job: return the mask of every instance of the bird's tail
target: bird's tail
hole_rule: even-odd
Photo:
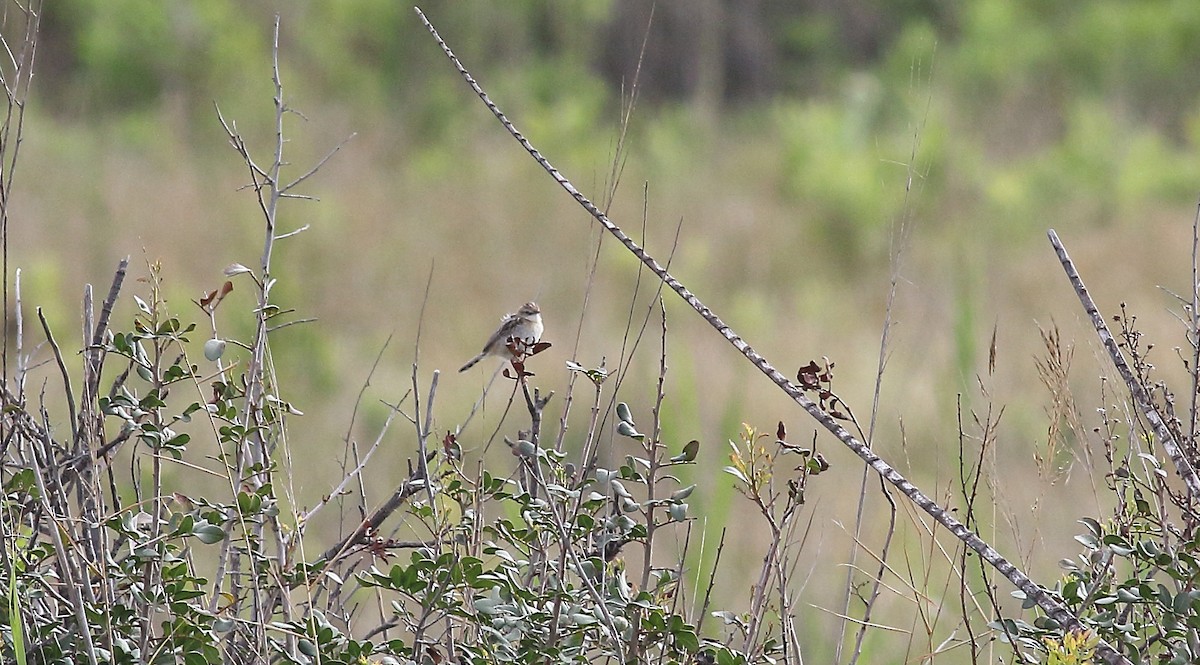
[[[461,373],[466,371],[475,365],[487,355],[486,352],[479,354],[470,360],[463,366],[460,368],[459,372]]]

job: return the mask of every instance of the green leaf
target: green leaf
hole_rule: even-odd
[[[1117,600],[1128,603],[1139,602],[1142,600],[1140,596],[1124,588],[1118,588],[1116,594]]]
[[[689,497],[698,485],[693,484],[675,491],[671,495],[671,500],[681,501]]]
[[[202,523],[196,525],[192,532],[201,542],[211,545],[222,541],[225,537],[225,531],[217,525],[206,523]]]
[[[629,422],[622,421],[618,423],[617,430],[618,434],[626,437],[638,439],[644,438],[644,435],[638,432]]]
[[[184,448],[190,441],[190,435],[186,433],[181,433],[171,438],[164,443],[164,447],[180,449]]]
[[[616,408],[616,414],[621,421],[629,424],[632,426],[634,423],[630,409],[627,403],[621,401]]]
[[[257,494],[253,494],[243,491],[238,493],[237,500],[239,513],[245,516],[256,514],[262,509],[262,497]]]
[[[669,506],[669,514],[674,521],[681,522],[685,520],[687,515],[688,507],[688,503],[676,503]]]

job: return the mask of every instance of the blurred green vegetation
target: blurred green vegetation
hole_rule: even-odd
[[[683,223],[671,270],[786,373],[823,354],[837,363],[837,386],[862,420],[868,418],[892,256],[904,247],[877,446],[911,464],[916,481],[942,487],[954,476],[955,395],[983,404],[975,376],[982,374],[992,399],[1010,405],[1001,450],[1008,472],[1034,479],[1032,454],[1047,432],[1033,356],[1041,352],[1036,323],[1056,321],[1085,348],[1090,340],[1043,234],[1051,225],[1063,233],[1104,308],[1126,299],[1142,303],[1142,322],[1166,349],[1182,340],[1157,285],[1187,291],[1191,212],[1200,184],[1200,5],[1192,0],[816,2],[657,2],[610,216],[640,239],[646,186],[645,246],[663,261],[671,255],[677,222]],[[512,144],[452,70],[408,6],[385,0],[237,2],[231,1],[64,0],[47,4],[38,70],[17,181],[9,247],[14,265],[24,268],[25,302],[45,305],[60,329],[74,329],[81,283],[104,284],[121,255],[162,261],[174,309],[220,284],[225,264],[255,264],[263,231],[242,168],[228,149],[212,109],[214,101],[263,152],[271,145],[270,35],[274,13],[281,14],[280,58],[288,104],[306,115],[288,117],[288,157],[297,175],[352,131],[359,135],[311,181],[309,193],[322,200],[284,208],[287,230],[311,223],[311,230],[279,244],[277,297],[319,322],[279,332],[274,351],[282,382],[307,393],[286,396],[307,414],[302,438],[315,463],[298,469],[298,485],[314,497],[327,490],[355,398],[385,338],[395,333],[354,436],[371,437],[384,413],[377,400],[397,401],[409,385],[418,309],[432,273],[421,351],[422,374],[455,368],[472,353],[500,315],[532,297],[542,303],[553,348],[536,369],[545,389],[563,390],[576,327],[580,326],[579,363],[616,365],[637,265],[606,240],[586,320],[578,324],[596,233],[584,215]],[[460,58],[524,133],[593,200],[607,202],[622,105],[628,98],[650,6],[633,0],[430,4],[421,6]],[[669,300],[671,335],[664,433],[673,441],[704,440],[696,505],[723,524],[732,492],[720,477],[725,445],[744,420],[764,429],[785,418],[794,432],[808,423],[678,303]],[[1035,512],[1031,531],[1004,530],[1001,537],[1044,545],[1046,571],[1070,544],[1072,515]],[[486,379],[447,374],[439,393],[439,429],[453,429]],[[644,343],[621,394],[631,404],[649,404],[657,371],[655,344]],[[827,516],[847,524],[854,496],[849,492],[817,501],[825,536],[840,553],[849,539]],[[999,504],[1017,510],[1043,499],[1046,488],[1017,483],[997,491]],[[1081,404],[1098,394],[1101,364],[1079,351]],[[464,442],[477,449],[504,409],[494,397]],[[400,450],[371,474],[382,488],[412,451]],[[859,476],[856,459],[825,450],[848,483]],[[986,375],[992,327],[998,328],[998,370]],[[746,536],[726,556],[750,556],[759,541]],[[900,220],[913,229],[908,244],[893,244]],[[635,319],[654,290],[643,279]],[[226,307],[253,305],[237,290]],[[752,580],[727,580],[738,593]]]
[[[817,2],[662,3],[646,33],[647,6],[628,0],[602,2],[434,3],[426,9],[481,81],[555,157],[601,173],[610,156],[614,123],[638,65],[642,36],[647,38],[631,145],[648,166],[684,175],[695,167],[694,158],[724,159],[728,145],[712,145],[718,133],[742,145],[748,137],[771,136],[772,155],[756,155],[786,201],[805,206],[815,225],[807,235],[845,264],[880,256],[882,232],[905,203],[895,192],[915,134],[922,140],[913,162],[922,178],[923,204],[937,217],[966,198],[995,220],[996,233],[1028,233],[1038,213],[1112,223],[1153,202],[1189,199],[1200,171],[1196,153],[1199,81],[1187,75],[1200,41],[1200,5],[1182,1],[1022,2],[1000,1],[882,3],[860,0],[827,8]],[[494,130],[465,96],[408,6],[384,0],[271,3],[70,0],[48,5],[37,92],[46,111],[62,122],[90,125],[126,117],[153,142],[163,138],[154,114],[164,109],[185,115],[181,138],[196,150],[212,150],[211,132],[196,133],[211,117],[211,102],[244,107],[268,94],[269,24],[274,11],[283,14],[282,56],[292,98],[348,110],[359,122],[386,123],[403,136],[406,150],[394,157],[428,178],[446,178],[462,167],[448,143],[468,147]]]

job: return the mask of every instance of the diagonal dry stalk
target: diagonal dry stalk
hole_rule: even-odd
[[[1065,248],[1055,231],[1050,229],[1048,236],[1081,303],[1092,322],[1100,339],[1129,390],[1136,404],[1150,424],[1165,451],[1174,464],[1178,474],[1185,484],[1191,497],[1200,497],[1200,477],[1180,448],[1163,417],[1153,403],[1145,387],[1134,375],[1119,348],[1117,343],[1089,293]]]
[[[852,434],[808,397],[800,386],[792,382],[756,351],[660,264],[628,236],[586,197],[518,131],[462,64],[419,8],[414,8],[422,22],[464,80],[504,127],[555,181],[603,227],[692,308],[751,363],[855,454],[920,508],[985,560],[1067,631],[1083,631],[1085,626],[1066,607],[1006,558],[908,480],[890,464]],[[1107,663],[1130,663],[1106,642],[1097,644],[1097,654]]]

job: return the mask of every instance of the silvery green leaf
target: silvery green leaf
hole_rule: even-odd
[[[616,414],[621,421],[628,423],[632,425],[634,421],[632,417],[631,412],[627,403],[621,402],[616,406]]]
[[[643,438],[642,434],[638,433],[634,427],[630,423],[622,420],[617,427],[617,431],[620,435],[632,438]]]
[[[673,500],[680,501],[687,498],[693,492],[697,485],[693,484],[675,491],[670,498]]]
[[[524,457],[533,457],[536,453],[536,446],[532,441],[522,440],[517,443],[517,450],[518,454]]]

